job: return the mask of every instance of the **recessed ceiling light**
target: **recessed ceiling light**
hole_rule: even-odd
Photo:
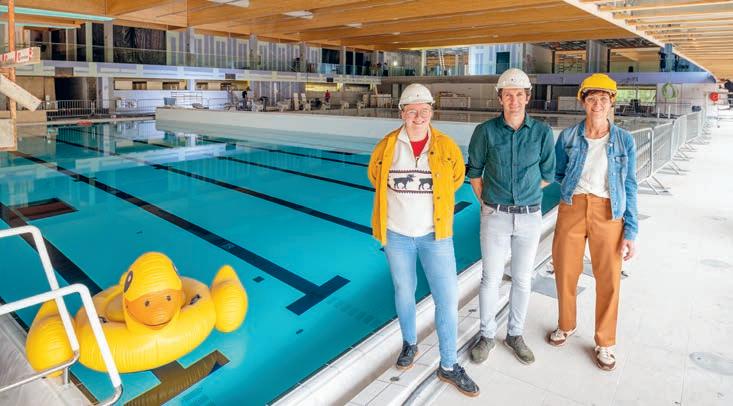
[[[245,8],[249,7],[251,1],[247,0],[208,0],[211,2],[218,3],[224,5],[228,5],[240,7]]]
[[[309,11],[301,10],[297,11],[293,11],[284,13],[283,14],[290,17],[302,18],[307,19],[312,19],[313,17],[313,13]]]
[[[362,27],[362,23],[349,23],[351,24],[346,24],[346,26],[353,28],[360,28]]]

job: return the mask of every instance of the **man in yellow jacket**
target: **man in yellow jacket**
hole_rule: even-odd
[[[417,352],[415,289],[417,284],[416,265],[419,256],[435,302],[435,320],[441,359],[437,374],[440,379],[452,384],[460,391],[469,396],[478,396],[479,388],[457,362],[457,277],[452,232],[455,191],[464,183],[465,165],[459,148],[451,138],[430,126],[433,98],[426,86],[413,84],[404,89],[399,104],[404,125],[384,137],[377,145],[371,156],[368,171],[369,179],[376,189],[372,219],[373,234],[384,246],[395,289],[396,309],[403,337],[403,347],[396,363],[398,369],[412,368]]]

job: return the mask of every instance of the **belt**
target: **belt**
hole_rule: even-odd
[[[512,205],[490,204],[487,203],[486,205],[497,210],[498,211],[511,214],[522,214],[533,213],[538,211],[542,208],[539,204],[535,205],[528,205],[522,206]]]

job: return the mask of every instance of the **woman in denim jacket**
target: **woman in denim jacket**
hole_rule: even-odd
[[[557,329],[548,335],[548,342],[555,346],[563,345],[576,328],[576,294],[578,279],[583,270],[583,259],[587,240],[590,250],[593,274],[596,282],[595,336],[595,362],[600,369],[611,371],[617,366],[614,351],[615,345],[622,257],[626,261],[635,255],[635,240],[638,229],[637,208],[636,149],[632,134],[610,123],[608,118],[614,103],[617,90],[616,83],[607,75],[593,74],[582,82],[578,95],[586,112],[586,118],[576,125],[562,131],[556,144],[556,180],[561,186],[561,196],[553,244],[553,255],[559,306],[559,324]]]

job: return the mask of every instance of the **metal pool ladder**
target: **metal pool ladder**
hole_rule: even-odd
[[[76,293],[80,295],[83,307],[86,313],[106,367],[114,392],[111,396],[97,404],[102,405],[111,405],[120,399],[123,390],[121,380],[103,331],[88,288],[81,284],[74,284],[60,288],[54,271],[42,236],[39,229],[34,226],[24,226],[0,231],[0,239],[25,234],[31,234],[51,289],[46,292],[9,303],[0,305],[0,316],[51,300],[55,300],[74,356],[69,360],[24,378],[16,382],[0,388],[0,393],[25,384],[63,369],[64,383],[68,385],[68,368],[79,360],[80,346],[72,324],[71,318],[62,297]]]

